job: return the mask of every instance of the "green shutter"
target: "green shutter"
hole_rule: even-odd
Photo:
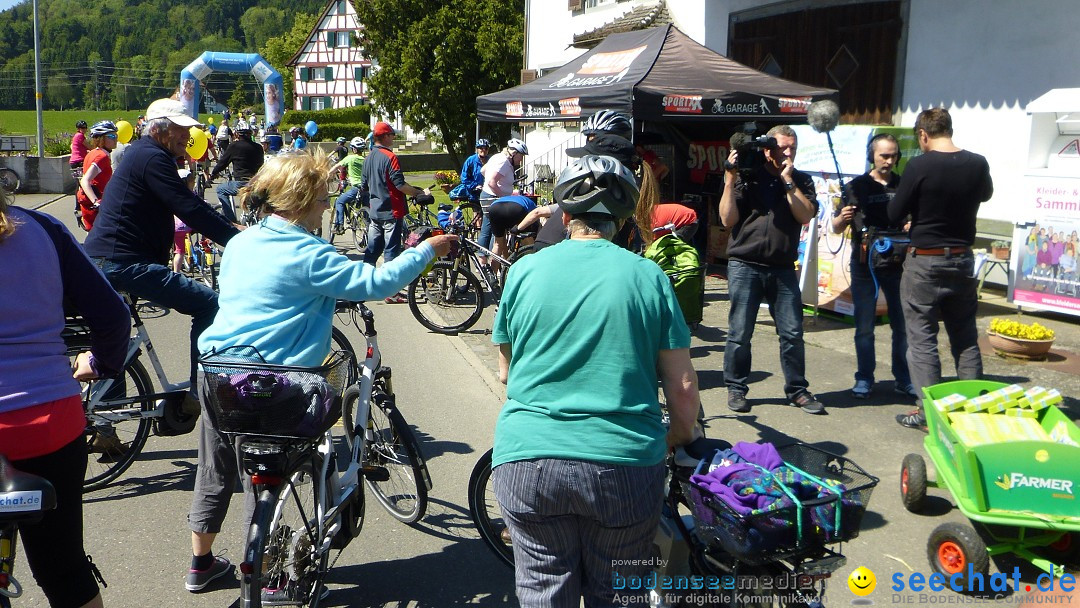
[[[362,72],[362,68],[360,67],[354,67],[354,79],[355,81],[359,81],[363,79]]]
[[[310,81],[310,69],[306,67],[302,67],[300,70],[300,81],[305,82]]]
[[[334,81],[334,74],[332,66],[325,66],[325,80],[330,81]]]
[[[302,106],[301,110],[310,110],[310,97],[305,96],[301,98]]]
[[[333,107],[333,101],[332,97],[328,96],[324,97],[324,109],[332,109]]]

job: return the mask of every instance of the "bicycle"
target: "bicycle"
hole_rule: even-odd
[[[132,318],[135,335],[130,340],[121,374],[115,378],[102,378],[83,385],[82,396],[87,422],[85,434],[90,452],[101,454],[98,458],[89,457],[83,485],[85,491],[98,490],[118,477],[131,466],[141,452],[152,429],[159,435],[174,435],[187,433],[194,429],[198,416],[181,414],[180,407],[190,388],[190,382],[170,383],[133,299],[124,293]],[[62,335],[69,358],[91,348],[89,328],[79,316],[67,316]],[[150,376],[140,358],[144,351],[150,362],[162,391],[156,393]]]
[[[432,483],[419,443],[397,407],[392,385],[392,371],[382,364],[373,312],[361,302],[338,301],[336,308],[337,317],[344,324],[359,327],[368,345],[362,365],[346,335],[337,327],[332,328],[332,340],[338,348],[353,355],[353,362],[348,375],[349,386],[342,399],[342,421],[345,432],[345,443],[352,450],[355,446],[357,437],[363,435],[363,463],[387,470],[386,479],[365,478],[366,484],[381,505],[395,518],[406,523],[414,523],[424,516]],[[367,420],[363,428],[355,423],[360,420]]]
[[[12,169],[5,167],[0,167],[0,188],[8,192],[17,192],[21,186],[21,182],[17,173]]]
[[[344,222],[342,226],[342,231],[350,231],[354,245],[358,251],[366,250],[369,220],[368,213],[361,201],[359,192],[356,198],[346,204],[344,212]],[[336,218],[333,204],[330,211],[331,215],[330,228],[327,232],[330,244],[333,244],[335,233],[333,225]],[[349,188],[345,185],[345,192]]]
[[[11,608],[11,599],[18,599],[24,590],[13,574],[19,525],[39,522],[46,511],[57,508],[57,500],[55,488],[49,481],[41,477],[22,472],[14,468],[6,456],[0,453],[0,504],[17,506],[0,509],[0,608]]]
[[[220,251],[215,243],[197,233],[190,233],[185,244],[186,249],[183,266],[183,273],[196,281],[204,284],[214,290],[218,291],[218,268],[220,257]]]

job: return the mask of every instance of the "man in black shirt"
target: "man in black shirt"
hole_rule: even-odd
[[[236,196],[239,189],[246,185],[264,163],[264,152],[261,145],[256,143],[252,139],[252,131],[249,124],[241,120],[237,122],[236,131],[237,138],[225,151],[219,159],[211,174],[211,179],[216,178],[231,163],[233,167],[233,179],[225,182],[216,188],[218,199],[222,206],[222,214],[232,223],[237,223],[237,217],[232,204],[232,197]]]
[[[795,267],[801,228],[817,214],[815,187],[809,175],[794,169],[797,140],[795,131],[785,124],[769,129],[767,136],[775,138],[775,145],[764,150],[765,163],[744,179],[737,170],[738,152],[731,151],[719,213],[723,225],[731,228],[731,240],[729,245],[728,280],[730,297],[729,332],[725,351],[724,374],[728,392],[728,407],[734,412],[745,413],[751,410],[746,398],[751,367],[751,341],[761,300],[767,301],[779,335],[781,365],[785,378],[785,392],[790,404],[812,414],[824,414],[825,408],[809,390],[805,372],[801,292]]]
[[[974,259],[971,247],[974,241],[978,207],[993,195],[993,185],[986,159],[982,156],[959,148],[953,144],[951,116],[942,107],[920,112],[913,129],[924,154],[909,161],[895,197],[888,205],[889,220],[896,223],[911,214],[910,246],[901,283],[901,293],[908,340],[908,362],[915,390],[940,383],[942,379],[937,339],[939,320],[943,321],[948,334],[959,379],[978,379],[983,372],[975,320],[977,307],[977,280],[973,277]],[[925,417],[921,409],[896,418],[905,427],[925,429]]]
[[[906,360],[907,352],[906,330],[901,306],[900,287],[902,268],[899,263],[880,263],[894,258],[876,253],[870,239],[885,230],[897,237],[902,236],[903,222],[889,222],[887,204],[894,196],[901,177],[891,170],[900,158],[898,141],[890,134],[880,134],[871,139],[867,149],[869,162],[873,165],[870,171],[853,179],[848,185],[848,205],[836,211],[832,220],[832,232],[839,233],[852,225],[850,270],[851,280],[851,294],[854,310],[857,367],[852,395],[858,398],[869,398],[875,381],[874,373],[876,366],[874,344],[875,321],[879,288],[885,295],[892,334],[892,372],[895,379],[895,391],[906,396],[914,396]]]

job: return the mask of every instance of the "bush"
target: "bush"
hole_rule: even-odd
[[[371,116],[371,107],[366,105],[352,107],[320,110],[287,110],[282,122],[291,125],[302,125],[312,119],[321,126],[323,122],[330,123],[359,123],[369,125]]]
[[[365,123],[361,124],[349,123],[333,123],[323,124],[316,121],[319,125],[319,129],[312,141],[332,141],[339,137],[345,137],[348,141],[357,136],[366,137],[371,128]],[[299,127],[304,128],[302,123]]]
[[[44,140],[45,152],[45,156],[58,157],[67,155],[71,153],[71,140],[74,134],[68,133],[60,133],[58,134],[46,134]]]

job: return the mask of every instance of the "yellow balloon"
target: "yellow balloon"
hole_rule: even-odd
[[[207,120],[208,124],[214,124],[214,119],[212,116],[207,118],[209,119]]]
[[[117,138],[119,142],[125,144],[129,142],[133,134],[133,126],[128,122],[122,120],[116,123],[117,131]]]
[[[189,138],[186,150],[189,155],[194,159],[200,159],[206,153],[208,142],[207,134],[202,129],[193,126],[189,130]]]

